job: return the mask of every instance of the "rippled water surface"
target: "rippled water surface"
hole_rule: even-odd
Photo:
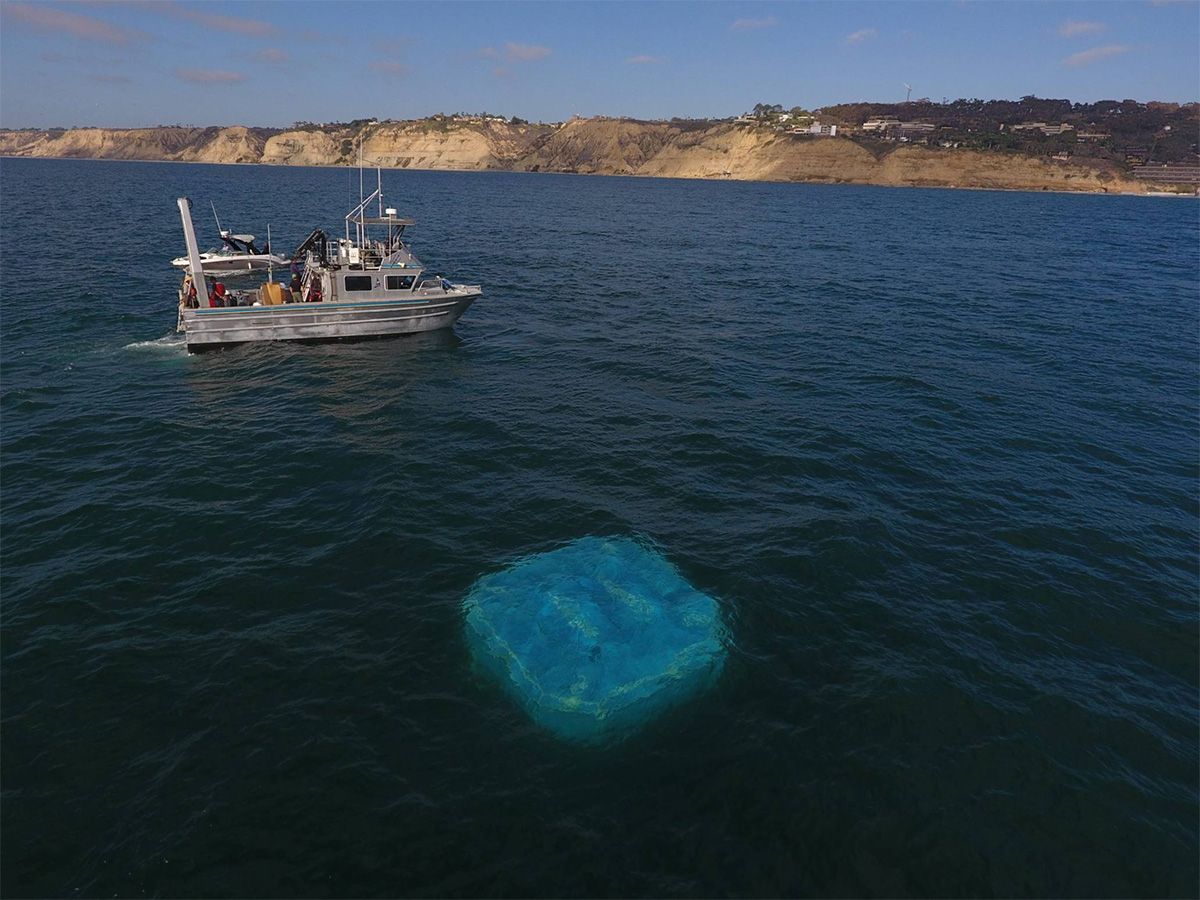
[[[5,896],[1125,896],[1197,894],[1198,218],[1187,200],[466,173],[385,172],[387,200],[418,220],[412,245],[432,270],[486,288],[453,332],[362,344],[246,347],[189,358],[175,333],[173,257],[183,250],[175,197],[193,196],[200,230],[211,236],[210,199],[225,223],[293,247],[317,224],[336,231],[358,176],[337,170],[5,159],[0,167],[0,415],[2,419],[2,888]],[[478,576],[587,535],[631,536],[652,544],[721,607],[733,641],[719,685],[625,741],[580,748],[539,729],[470,663],[459,604]]]

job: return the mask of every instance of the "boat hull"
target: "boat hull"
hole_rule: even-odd
[[[326,303],[204,309],[181,309],[180,328],[185,334],[188,350],[192,353],[240,344],[265,341],[321,341],[366,339],[433,331],[451,327],[480,295],[480,291],[454,291],[436,299],[413,301],[330,302]]]

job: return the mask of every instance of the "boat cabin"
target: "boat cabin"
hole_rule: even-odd
[[[318,277],[324,299],[342,302],[361,300],[405,300],[405,295],[427,288],[445,288],[449,283],[439,277],[423,279],[424,267],[403,242],[404,229],[415,224],[415,220],[399,218],[395,208],[382,209],[381,183],[376,191],[361,201],[357,208],[345,217],[345,236],[330,243],[323,232],[316,231],[302,244],[297,253],[304,261],[303,287],[302,296],[307,296],[310,283]],[[366,210],[373,201],[380,205],[377,216],[366,216]],[[382,238],[375,236],[381,227],[383,231]]]

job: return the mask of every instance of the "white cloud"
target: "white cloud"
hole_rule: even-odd
[[[660,64],[666,61],[664,57],[655,57],[647,55],[639,55],[631,57],[625,59],[624,62],[628,64],[642,65],[649,64]]]
[[[244,82],[249,77],[244,74],[225,70],[208,70],[177,68],[173,71],[179,79],[186,82],[201,84],[226,84]]]
[[[1060,36],[1069,38],[1081,35],[1089,35],[1103,33],[1108,27],[1105,23],[1074,20],[1066,20],[1059,25],[1058,32]]]
[[[861,29],[846,36],[843,43],[850,44],[859,44],[877,37],[877,31],[874,29]]]
[[[290,54],[283,50],[278,48],[264,48],[250,53],[249,58],[255,61],[271,64],[281,64],[287,62],[290,58]]]
[[[510,42],[505,42],[505,49],[506,57],[511,61],[526,60],[534,60],[542,58],[551,54],[551,50],[543,46],[521,44]]]
[[[148,10],[215,30],[252,37],[268,37],[276,34],[279,30],[275,25],[267,22],[232,16],[202,12],[185,6],[173,0],[153,0],[138,4],[138,8]]]
[[[1070,67],[1081,67],[1091,65],[1105,58],[1119,55],[1129,52],[1130,47],[1121,45],[1109,45],[1075,53],[1062,61],[1064,65]]]
[[[515,62],[535,60],[543,58],[551,54],[551,50],[543,46],[522,44],[506,41],[503,52],[493,47],[486,47],[477,51],[478,55],[497,60],[505,60],[510,63]],[[508,70],[504,70],[504,74],[510,74]]]
[[[368,64],[368,68],[372,71],[377,73],[399,78],[407,76],[413,71],[413,67],[397,61],[376,61]]]
[[[764,28],[777,26],[778,22],[774,16],[769,15],[762,19],[737,19],[729,26],[729,30],[734,31],[750,31]]]
[[[385,56],[398,59],[404,55],[408,47],[412,42],[410,38],[399,38],[386,40],[378,39],[372,41],[373,47],[380,53]]]
[[[0,11],[9,22],[20,28],[54,35],[67,34],[80,39],[119,45],[125,45],[136,39],[144,39],[150,37],[146,33],[116,26],[110,23],[88,16],[60,10],[40,4],[13,2],[0,3]]]

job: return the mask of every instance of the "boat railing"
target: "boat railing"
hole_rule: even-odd
[[[421,279],[416,286],[416,290],[430,290],[434,289],[447,290],[446,285],[450,283],[440,276],[426,276]]]
[[[362,224],[362,220],[366,217],[366,209],[370,203],[381,197],[381,190],[378,188],[361,201],[359,205],[345,217],[346,221]]]
[[[383,242],[376,240],[370,240],[361,245],[356,244],[352,241],[339,241],[334,249],[338,262],[343,264],[360,265],[366,268],[378,268],[386,257],[390,256],[395,251],[390,251]]]
[[[309,250],[306,254],[304,261],[301,282],[300,297],[295,299],[302,301],[308,298],[312,283],[317,273],[317,267],[315,263],[313,251]]]
[[[346,227],[346,236],[349,240],[351,231],[350,226],[354,223],[356,242],[361,246],[367,244],[367,225],[365,221],[367,217],[366,210],[371,203],[377,200],[382,203],[381,183],[370,195],[360,201],[359,205],[345,217]]]

